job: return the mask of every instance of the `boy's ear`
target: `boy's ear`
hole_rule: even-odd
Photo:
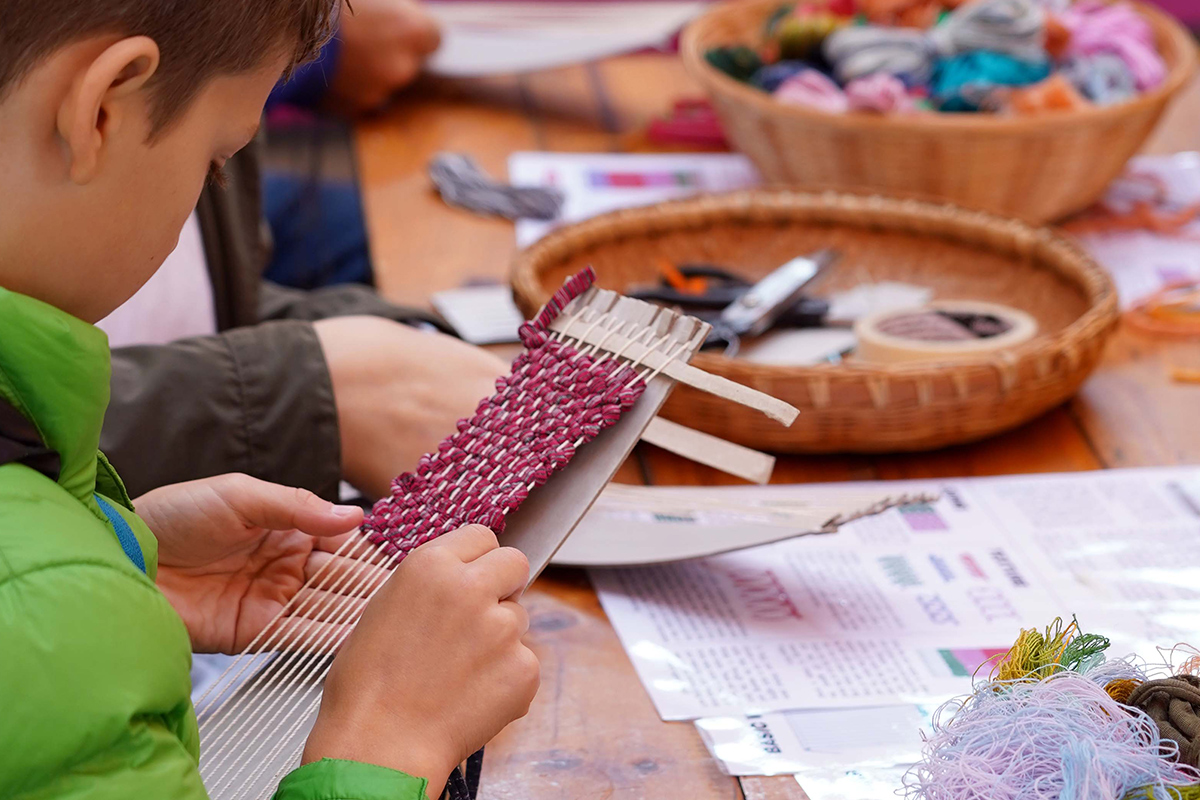
[[[132,117],[136,106],[132,101],[135,95],[158,70],[160,54],[156,41],[144,36],[136,36],[119,40],[101,52],[74,81],[58,110],[57,131],[66,146],[71,180],[78,184],[87,183],[94,178],[101,164],[105,150],[112,138],[124,129],[139,136],[146,134]]]

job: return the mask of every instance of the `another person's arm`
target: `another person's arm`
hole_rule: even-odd
[[[457,420],[472,413],[480,399],[493,393],[495,379],[506,371],[506,364],[488,353],[442,334],[417,330],[383,318],[343,317],[315,322],[277,321],[160,346],[121,348],[114,351],[110,403],[100,444],[135,495],[166,485],[237,471],[277,483],[305,488],[332,500],[343,477],[371,496],[385,496],[392,478],[415,467],[417,459],[453,431]]]
[[[286,103],[310,108],[322,106],[350,114],[374,111],[385,105],[393,95],[416,79],[424,62],[440,45],[440,34],[433,18],[415,0],[356,0],[344,5],[337,34],[323,49],[317,60],[301,67],[291,79],[277,88],[270,103]]]

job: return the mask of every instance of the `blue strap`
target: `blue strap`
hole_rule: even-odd
[[[145,559],[139,543],[129,524],[124,518],[111,504],[97,493],[95,499],[100,508],[105,514],[112,525],[123,551],[135,566],[144,573],[146,573]]]

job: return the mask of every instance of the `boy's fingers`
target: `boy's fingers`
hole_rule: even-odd
[[[273,637],[277,635],[275,649],[288,652],[331,654],[337,650],[353,630],[353,624],[341,623],[337,624],[301,618],[290,617],[281,620],[272,626],[268,635]]]
[[[318,538],[313,543],[314,550],[330,553],[336,553],[347,540],[358,535],[358,531],[354,530],[338,535]],[[357,545],[351,544],[343,553],[355,552],[360,554],[378,549],[368,543],[361,543]]]
[[[361,597],[366,595],[383,584],[392,572],[385,567],[390,561],[379,555],[372,559],[365,558],[359,559],[333,555],[321,552],[314,552],[309,557],[305,565],[305,581],[310,580],[320,572],[319,576],[313,588],[335,592],[341,595]]]
[[[490,588],[498,599],[517,599],[524,590],[528,581],[530,570],[528,559],[519,550],[509,547],[500,547],[476,559],[470,566],[480,583]]]
[[[297,596],[292,619],[305,619],[349,625],[354,624],[361,615],[366,606],[366,600],[360,597],[316,589],[302,589]]]
[[[432,548],[444,548],[450,551],[465,563],[472,562],[489,552],[496,550],[499,546],[497,538],[492,531],[481,525],[468,525],[462,528],[450,532],[422,546]]]
[[[243,475],[227,476],[220,487],[223,497],[247,525],[274,530],[296,529],[314,536],[331,536],[345,533],[362,523],[363,511],[356,506],[337,506],[306,490],[273,484]]]

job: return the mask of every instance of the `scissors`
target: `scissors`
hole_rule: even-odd
[[[824,250],[813,254],[792,259],[755,284],[727,270],[710,264],[659,265],[663,276],[660,286],[629,292],[634,298],[676,306],[712,325],[713,329],[704,344],[705,348],[724,346],[724,354],[729,357],[737,355],[742,337],[759,335],[774,327],[819,327],[825,324],[829,309],[828,301],[804,295],[804,288],[839,256],[834,250]]]

